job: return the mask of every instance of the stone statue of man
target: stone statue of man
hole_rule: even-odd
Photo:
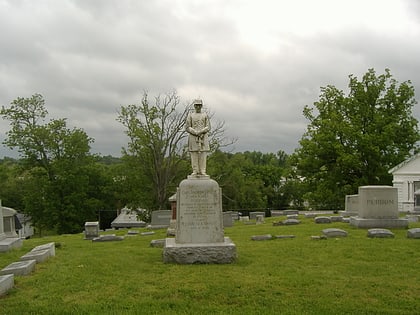
[[[206,162],[207,154],[210,150],[208,137],[208,133],[210,130],[210,123],[209,118],[206,113],[202,113],[202,108],[203,104],[202,100],[195,100],[193,103],[195,111],[190,113],[187,118],[186,125],[186,130],[189,134],[188,141],[188,147],[191,157],[191,162],[193,171],[192,175],[206,175]]]

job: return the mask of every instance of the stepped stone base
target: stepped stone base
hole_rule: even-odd
[[[362,218],[355,216],[357,217],[351,217],[350,220],[350,225],[354,226],[358,228],[407,228],[409,223],[407,219],[368,219]]]
[[[14,276],[13,274],[10,274],[6,275],[0,276],[0,296],[1,296],[7,293],[7,291],[13,288],[14,284]]]
[[[19,248],[21,247],[23,243],[21,238],[6,238],[2,240],[0,240],[0,252],[7,252],[12,249],[15,248]]]
[[[163,253],[163,259],[164,263],[193,264],[226,264],[233,263],[236,259],[236,247],[229,237],[224,237],[224,242],[216,243],[192,243],[182,244],[176,243],[174,238],[166,238]]]

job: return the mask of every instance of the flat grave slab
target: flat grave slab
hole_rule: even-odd
[[[32,251],[20,257],[21,262],[22,261],[27,260],[36,260],[37,263],[39,263],[43,262],[49,258],[50,256],[50,250],[48,249],[43,249],[45,250]]]
[[[21,247],[23,243],[21,238],[7,238],[0,240],[0,252],[7,252],[12,249],[15,248],[19,248]]]
[[[51,243],[48,243],[34,247],[31,251],[32,252],[47,250],[49,251],[49,255],[52,257],[53,256],[55,256],[55,243],[53,242],[49,242]]]
[[[14,276],[13,274],[9,274],[7,275],[1,275],[0,278],[0,296],[4,295],[5,294],[11,289],[13,288],[14,284]]]
[[[24,261],[14,262],[10,264],[1,270],[0,273],[1,274],[3,275],[12,274],[16,276],[22,276],[30,274],[35,268],[36,262],[35,260],[26,260]]]

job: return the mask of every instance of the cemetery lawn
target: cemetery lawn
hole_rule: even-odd
[[[420,239],[406,239],[406,229],[390,229],[396,236],[391,239],[372,239],[367,237],[367,230],[354,228],[345,223],[315,224],[313,220],[300,216],[301,224],[292,226],[272,226],[273,221],[283,221],[284,217],[266,218],[266,223],[259,225],[247,225],[236,221],[234,226],[225,229],[225,235],[230,237],[237,246],[238,260],[232,265],[186,265],[166,264],[162,263],[162,248],[150,248],[150,240],[166,238],[166,230],[156,230],[154,235],[125,237],[121,242],[93,242],[83,239],[83,234],[54,236],[25,240],[22,248],[0,254],[0,270],[16,260],[36,246],[50,242],[56,242],[56,255],[45,262],[37,264],[34,272],[28,276],[15,276],[15,287],[0,299],[0,314],[196,314],[354,314],[420,314]],[[347,230],[347,238],[332,238],[324,240],[312,240],[311,235],[322,235],[322,229],[334,227]],[[252,241],[250,236],[263,234],[282,235],[295,235],[295,239],[276,239],[265,241]],[[126,235],[127,229],[100,234],[114,233],[118,235]],[[410,224],[409,228],[420,227],[419,222]],[[136,229],[143,233],[147,229]]]

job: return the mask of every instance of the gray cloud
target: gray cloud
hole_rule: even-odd
[[[254,4],[247,1],[120,1],[10,1],[0,1],[0,105],[7,105],[16,97],[28,97],[35,93],[43,93],[50,115],[56,118],[67,117],[70,125],[82,128],[95,140],[93,151],[105,154],[119,155],[127,140],[122,127],[116,120],[119,106],[139,102],[144,89],[152,95],[176,89],[184,103],[200,96],[218,119],[225,120],[228,136],[239,137],[234,150],[273,152],[281,150],[291,153],[297,146],[307,124],[302,114],[303,106],[312,104],[318,99],[320,87],[331,84],[346,91],[349,73],[360,77],[371,67],[381,74],[387,67],[399,82],[411,80],[417,91],[420,91],[420,76],[418,72],[420,47],[417,39],[420,32],[420,23],[417,2],[406,0],[401,7],[399,1],[381,2],[380,11],[369,6],[362,11],[363,1],[347,3],[343,9],[326,0],[321,2],[310,16],[297,7],[295,2],[264,1],[255,11],[243,16]],[[397,20],[389,20],[389,27],[381,26],[380,16],[393,11]],[[334,18],[354,8],[345,22]],[[0,127],[0,140],[4,139],[7,123],[3,122]],[[0,156],[13,155],[4,148],[0,148]],[[311,6],[311,2],[297,1],[300,7]],[[420,118],[420,110],[416,107],[415,116]]]

